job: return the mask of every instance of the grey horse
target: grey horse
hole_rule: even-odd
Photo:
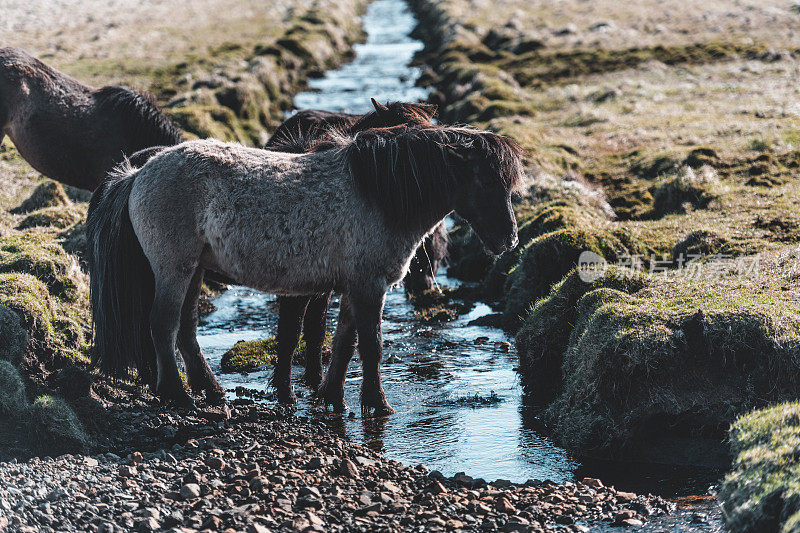
[[[524,176],[521,151],[514,141],[489,132],[457,127],[404,127],[369,130],[322,144],[318,152],[291,154],[255,149],[211,140],[187,142],[160,152],[139,169],[122,165],[92,200],[87,225],[95,349],[92,357],[109,373],[120,374],[135,366],[162,399],[192,407],[193,399],[183,387],[175,358],[176,344],[185,361],[190,387],[208,398],[223,394],[200,350],[191,311],[195,308],[205,269],[212,270],[258,290],[285,295],[311,295],[336,290],[343,294],[331,363],[317,394],[336,410],[345,410],[344,383],[347,367],[358,344],[363,370],[361,409],[381,416],[395,412],[386,400],[379,375],[382,355],[381,316],[387,289],[402,279],[419,244],[445,216],[454,211],[470,223],[491,253],[499,254],[517,245],[517,226],[511,204],[511,192]]]

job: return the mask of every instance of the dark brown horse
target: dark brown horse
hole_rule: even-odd
[[[159,145],[175,145],[185,139],[169,118],[164,115],[150,97],[120,86],[108,86],[97,89],[86,85],[67,75],[56,70],[18,48],[0,48],[0,143],[5,135],[9,137],[23,158],[35,169],[48,177],[65,184],[93,191],[104,179],[108,171],[124,159],[143,149]]]
[[[367,129],[403,125],[430,125],[437,107],[429,104],[396,102],[383,105],[372,99],[375,111],[362,115],[314,110],[301,110],[281,124],[265,145],[265,149],[297,153],[306,152],[315,142],[334,129],[350,134]],[[327,313],[331,292],[310,296],[279,296],[278,355],[273,381],[279,401],[283,403],[295,403],[296,399],[291,382],[291,370],[293,355],[299,341],[301,327],[306,341],[305,380],[315,390],[322,381],[322,348],[325,334]],[[404,281],[407,292],[419,292],[433,287],[435,275],[447,253],[447,233],[443,223],[439,223],[416,252]]]

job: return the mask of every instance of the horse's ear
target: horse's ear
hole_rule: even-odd
[[[379,114],[381,113],[388,112],[389,110],[387,106],[380,103],[373,98],[371,98],[371,101],[375,109]]]

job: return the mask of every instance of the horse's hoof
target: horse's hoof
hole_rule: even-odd
[[[303,380],[312,390],[317,391],[320,386],[322,381],[322,377],[321,373],[311,372],[312,373],[306,372],[303,377]]]
[[[183,387],[172,389],[163,389],[158,392],[158,396],[161,401],[177,408],[182,408],[192,410],[196,409],[196,405],[193,398],[186,391]]]
[[[294,405],[298,402],[297,397],[294,392],[291,388],[287,389],[280,388],[276,390],[277,394],[277,399],[279,403],[286,405]]]
[[[361,409],[363,415],[367,416],[371,413],[372,415],[377,417],[390,415],[396,413],[396,412],[386,400],[382,388],[378,387],[376,388],[362,389],[361,400]]]
[[[343,397],[343,392],[331,392],[331,387],[328,386],[327,382],[323,382],[316,391],[316,396],[323,401],[323,403],[326,407],[330,405],[335,413],[342,413],[347,411],[348,406]]]
[[[214,388],[215,389],[206,390],[206,402],[211,405],[216,406],[222,405],[226,403],[226,398],[225,391],[221,388],[218,389]]]
[[[196,405],[193,398],[187,394],[187,395],[180,397],[167,398],[165,400],[170,406],[181,409],[192,410],[196,410]]]

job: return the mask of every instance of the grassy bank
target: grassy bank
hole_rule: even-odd
[[[731,428],[729,438],[735,457],[733,468],[723,482],[720,493],[726,525],[733,531],[752,532],[771,531],[794,532],[800,523],[800,489],[797,484],[800,477],[797,449],[800,444],[800,403],[790,402],[747,414],[736,421]]]
[[[793,377],[800,357],[797,245],[800,241],[798,122],[794,109],[800,102],[795,83],[800,33],[795,28],[799,14],[760,2],[721,2],[700,13],[671,2],[640,2],[628,10],[607,1],[589,6],[577,1],[514,3],[415,0],[427,48],[419,58],[430,67],[423,79],[437,89],[432,97],[446,121],[468,122],[517,138],[528,151],[530,184],[515,204],[520,230],[520,248],[497,259],[487,256],[471,230],[458,225],[453,236],[451,275],[479,282],[479,290],[502,314],[502,324],[517,334],[522,382],[532,405],[560,443],[577,452],[616,457],[630,456],[683,436],[703,436],[720,441],[732,421],[750,409],[798,397],[800,385]],[[574,269],[582,252],[589,251],[614,266],[596,281],[585,283]]]

